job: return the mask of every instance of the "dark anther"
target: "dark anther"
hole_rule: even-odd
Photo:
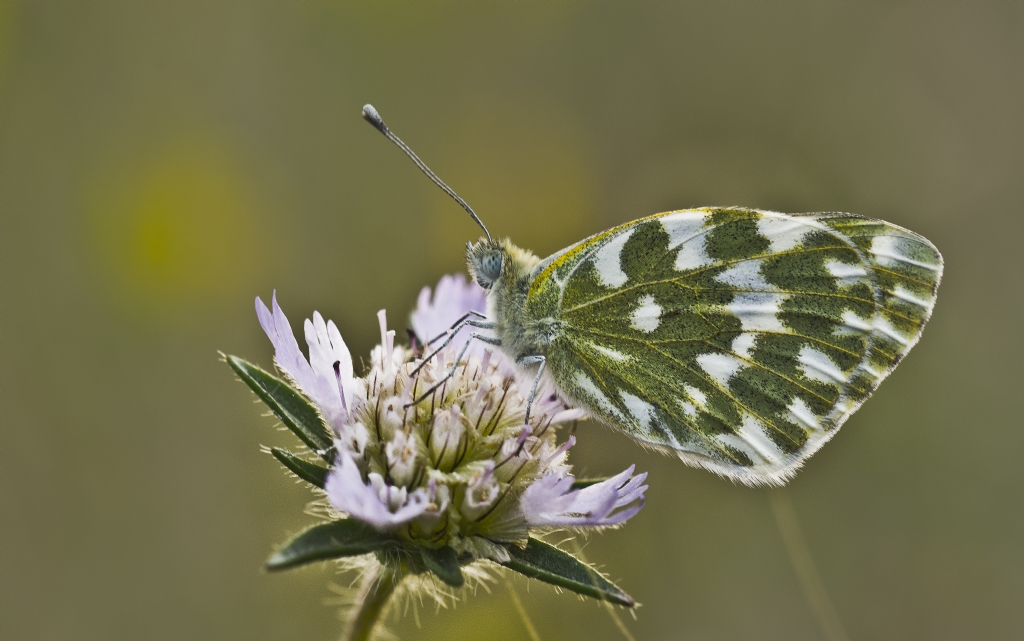
[[[414,354],[419,353],[422,346],[422,344],[419,338],[413,329],[407,328],[406,330],[410,343],[411,348]]]

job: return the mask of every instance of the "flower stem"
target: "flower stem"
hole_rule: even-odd
[[[386,607],[389,600],[401,579],[401,575],[393,571],[385,565],[380,565],[365,576],[356,605],[345,633],[342,637],[342,641],[369,641]]]
[[[817,570],[802,531],[792,502],[788,494],[782,490],[768,490],[768,496],[770,505],[805,597],[819,621],[825,638],[831,641],[848,641],[849,638],[833,605]]]

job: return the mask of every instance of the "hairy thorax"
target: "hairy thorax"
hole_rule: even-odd
[[[537,318],[528,312],[526,301],[533,277],[533,272],[540,259],[531,253],[521,249],[506,240],[501,243],[504,255],[502,275],[488,293],[488,317],[496,322],[495,333],[502,343],[503,351],[512,357],[517,363],[527,356],[544,355],[557,334],[558,324],[554,318]]]

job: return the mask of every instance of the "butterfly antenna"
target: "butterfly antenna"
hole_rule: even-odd
[[[409,156],[421,171],[460,205],[483,230],[487,237],[489,243],[493,244],[490,233],[479,217],[467,203],[452,189],[437,176],[403,141],[390,131],[376,110],[372,105],[368,104],[363,107],[362,114],[364,118],[379,131],[400,148],[405,154]]]

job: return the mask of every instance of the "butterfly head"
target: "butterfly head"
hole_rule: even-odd
[[[475,243],[467,243],[467,256],[468,270],[475,281],[486,290],[510,288],[516,288],[529,283],[533,269],[540,261],[534,254],[515,245],[507,239],[493,240],[482,238]]]
[[[475,243],[467,243],[467,262],[470,273],[479,285],[485,289],[491,289],[502,275],[504,271],[507,258],[507,251],[502,245],[485,239],[481,239]]]

